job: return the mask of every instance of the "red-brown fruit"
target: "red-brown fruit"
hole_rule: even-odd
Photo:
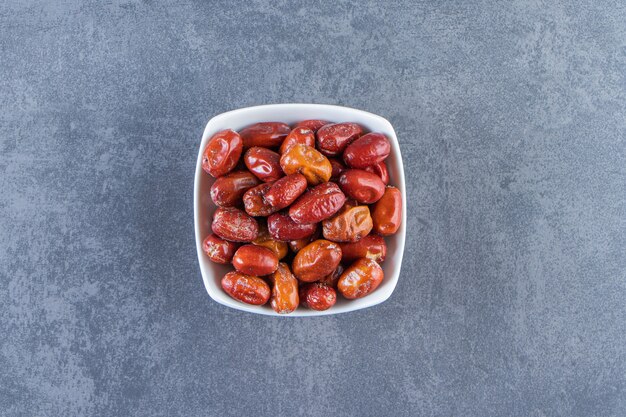
[[[249,215],[257,217],[260,216],[268,216],[278,210],[274,208],[265,200],[265,195],[270,189],[273,183],[264,183],[252,188],[245,192],[243,199],[245,210]]]
[[[284,213],[275,213],[268,217],[267,223],[268,225],[268,230],[270,234],[274,239],[282,241],[291,241],[305,238],[311,236],[317,229],[317,224],[299,224],[294,222],[288,214]]]
[[[223,289],[228,295],[237,300],[248,304],[257,305],[263,305],[270,299],[270,289],[268,284],[261,278],[244,274],[236,271],[231,271],[224,276],[221,281],[221,285]]]
[[[265,195],[265,200],[273,207],[277,210],[287,207],[293,203],[298,197],[306,191],[307,185],[306,177],[302,174],[296,173],[284,177],[274,182]]]
[[[236,208],[217,208],[213,216],[212,229],[214,233],[223,239],[236,242],[250,242],[256,238],[258,234],[258,224],[256,220],[243,211]]]
[[[236,165],[241,155],[243,147],[242,140],[239,134],[231,130],[224,130],[217,133],[210,138],[203,152],[202,165],[203,170],[216,178],[224,175],[231,171]]]
[[[348,299],[354,299],[363,297],[369,294],[377,288],[383,280],[384,276],[383,270],[378,263],[371,259],[365,258],[360,258],[344,271],[338,282],[338,289],[343,296]]]
[[[230,207],[239,205],[245,192],[249,189],[259,184],[260,182],[253,174],[247,171],[234,171],[221,177],[217,178],[211,187],[210,192],[211,199],[217,206],[224,207]]]
[[[236,250],[237,250],[238,244],[225,240],[214,234],[211,234],[204,239],[202,247],[203,251],[209,258],[213,262],[221,264],[229,264],[231,261]]]
[[[289,210],[289,215],[295,222],[300,224],[317,223],[332,216],[341,209],[346,199],[345,195],[335,183],[327,182],[319,185],[304,194],[293,203]]]
[[[388,140],[383,134],[377,133],[369,133],[356,140],[346,147],[343,156],[344,161],[349,167],[363,169],[385,160],[388,156],[391,150],[391,146]]]
[[[240,135],[245,149],[256,146],[272,148],[276,148],[280,146],[282,142],[292,129],[287,124],[280,122],[261,122],[249,126],[240,131]]]
[[[280,156],[278,153],[262,147],[252,147],[247,150],[244,156],[244,161],[249,171],[262,181],[267,182],[275,181],[285,175],[284,174],[280,165]]]
[[[300,301],[302,305],[317,311],[323,311],[328,309],[335,305],[337,297],[335,289],[323,283],[309,283],[300,287]]]
[[[338,243],[342,250],[342,262],[348,263],[360,258],[367,258],[372,259],[380,263],[385,260],[387,248],[386,243],[383,237],[376,234],[369,234],[356,242]]]
[[[349,197],[354,199],[360,203],[365,204],[371,204],[379,200],[383,195],[385,191],[385,186],[382,180],[376,174],[358,169],[346,169],[340,176],[338,182],[343,192]]]
[[[240,246],[235,253],[232,260],[232,264],[237,271],[250,275],[259,276],[267,275],[273,273],[278,268],[278,259],[274,252],[267,248],[251,244]]]
[[[357,123],[338,123],[336,124],[329,124],[324,126],[317,131],[317,147],[325,156],[333,156],[340,155],[350,143],[360,137],[363,133],[363,129]]]
[[[390,186],[387,186],[383,195],[374,206],[372,212],[373,230],[383,236],[388,236],[396,233],[400,226],[402,221],[402,195],[398,188]]]
[[[285,139],[281,145],[279,152],[281,155],[287,152],[289,149],[297,144],[302,144],[310,146],[315,148],[315,135],[313,130],[306,128],[302,127],[298,127],[293,129]]]

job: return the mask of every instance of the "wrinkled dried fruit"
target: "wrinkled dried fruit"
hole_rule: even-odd
[[[362,127],[354,123],[335,123],[313,119],[300,121],[292,128],[281,122],[265,122],[252,124],[238,132],[224,130],[211,137],[202,153],[202,168],[216,178],[210,189],[210,198],[217,206],[211,225],[213,232],[202,241],[202,249],[211,261],[223,264],[231,263],[236,270],[222,277],[222,287],[233,299],[260,306],[270,300],[271,308],[279,314],[291,313],[301,304],[317,311],[326,310],[336,303],[338,290],[348,299],[363,297],[378,287],[385,276],[379,264],[385,260],[387,248],[384,236],[397,232],[402,222],[402,196],[397,188],[388,186],[390,174],[385,161],[391,150],[389,139],[381,133],[365,133]]]
[[[268,284],[262,279],[258,277],[245,274],[233,271],[226,274],[221,281],[221,285],[224,291],[233,298],[244,303],[255,305],[263,305],[270,299],[270,289]]]
[[[268,217],[268,229],[271,236],[275,239],[281,241],[289,241],[301,239],[311,236],[317,229],[317,224],[296,224],[287,213],[275,213]]]
[[[366,296],[377,288],[383,280],[384,276],[383,270],[378,263],[371,259],[364,258],[360,258],[344,271],[338,282],[338,289],[345,298],[352,299],[360,298]]]
[[[204,239],[202,247],[203,251],[209,258],[213,262],[221,264],[229,264],[231,261],[236,250],[237,250],[238,244],[225,240],[214,234],[211,234]]]
[[[303,127],[295,127],[289,134],[285,139],[280,147],[280,154],[284,154],[286,152],[292,147],[297,144],[302,144],[307,145],[313,147],[315,146],[315,135],[313,130]]]
[[[329,124],[324,126],[317,131],[317,145],[320,152],[327,156],[333,156],[340,155],[350,143],[360,137],[363,133],[362,127],[355,123],[339,123],[335,124]]]
[[[300,224],[307,223],[316,223],[321,221],[330,217],[340,210],[346,199],[344,194],[336,184],[331,182],[327,182],[319,185],[304,194],[293,203],[289,210],[289,215],[295,222]]]
[[[213,215],[212,229],[214,233],[223,239],[236,242],[249,242],[255,239],[258,234],[258,225],[255,219],[251,217],[243,211],[236,208],[218,208]]]
[[[336,242],[354,242],[369,234],[372,229],[373,224],[368,206],[357,206],[353,207],[347,206],[333,217],[323,222],[323,236],[327,239]]]
[[[202,164],[203,170],[216,178],[224,175],[231,171],[236,165],[241,155],[243,147],[240,135],[231,130],[224,130],[215,134],[208,142],[203,153]]]
[[[364,168],[365,171],[371,172],[379,176],[385,185],[388,185],[390,180],[388,169],[386,163],[382,161],[378,163]]]
[[[383,134],[377,133],[369,133],[352,142],[345,150],[343,155],[344,161],[349,167],[363,169],[376,164],[386,159],[390,153],[391,147],[389,141]]]
[[[288,175],[296,173],[300,173],[305,176],[309,185],[315,185],[329,181],[332,171],[332,167],[328,159],[314,148],[310,146],[301,144],[296,144],[280,157],[280,163],[282,170]]]
[[[247,171],[234,171],[216,179],[211,187],[210,192],[211,199],[217,206],[224,207],[230,207],[239,205],[245,192],[249,189],[259,184],[260,182],[254,175]]]
[[[314,119],[310,120],[306,120],[298,122],[294,127],[294,129],[297,128],[301,127],[310,129],[314,132],[316,132],[320,128],[325,125],[329,124],[330,122],[322,120],[317,120]]]
[[[273,284],[270,303],[273,310],[280,314],[285,314],[293,312],[299,306],[299,299],[298,282],[289,269],[288,265],[285,263],[280,263],[277,270],[274,273],[272,277]]]
[[[305,282],[313,282],[322,279],[334,271],[340,263],[342,257],[342,253],[338,244],[323,239],[319,239],[311,243],[298,252],[293,260],[292,267],[294,273],[299,280]]]
[[[264,183],[250,189],[244,193],[243,199],[245,210],[250,216],[268,216],[278,210],[274,208],[265,200],[265,195],[271,187],[273,183]]]
[[[339,244],[342,250],[342,262],[348,263],[360,258],[368,258],[374,260],[379,263],[383,262],[385,260],[387,247],[384,238],[375,234],[370,234],[355,242],[341,243]]]
[[[280,241],[273,239],[269,233],[265,221],[259,223],[259,231],[258,235],[256,239],[252,241],[253,244],[264,247],[271,250],[275,254],[279,260],[283,258],[287,255],[288,251],[288,243],[286,242]]]
[[[368,172],[364,170],[356,169],[346,169],[340,176],[338,182],[343,192],[349,197],[363,204],[370,204],[379,200],[385,191],[385,186],[382,180],[376,174]]]
[[[262,181],[267,182],[275,181],[284,175],[280,166],[280,155],[277,153],[268,149],[260,147],[252,147],[245,152],[244,161],[249,171]]]
[[[400,191],[396,187],[388,186],[383,195],[374,206],[372,214],[373,225],[374,231],[383,236],[388,236],[396,233],[399,228],[402,221],[402,196]]]
[[[252,244],[240,246],[235,253],[233,257],[232,264],[237,271],[250,275],[259,276],[267,275],[274,272],[278,266],[278,258],[270,249]]]
[[[310,283],[303,285],[300,289],[300,298],[302,305],[317,311],[324,311],[336,304],[336,291],[332,287],[322,283]]]
[[[265,200],[273,207],[277,210],[287,207],[291,204],[302,194],[306,191],[307,185],[307,179],[301,174],[296,173],[289,175],[278,180],[272,185],[265,195]]]
[[[271,148],[274,147],[276,148],[280,146],[282,142],[292,129],[287,124],[279,122],[260,122],[247,127],[240,131],[240,135],[242,139],[244,148],[248,148],[256,146],[267,147]]]

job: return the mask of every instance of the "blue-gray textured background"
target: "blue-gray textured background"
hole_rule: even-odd
[[[156,416],[160,415],[265,416],[625,416],[626,407],[626,5],[623,1],[562,2],[558,1],[292,1],[10,1],[0,3],[0,414],[10,416]],[[394,123],[402,148],[408,181],[409,231],[402,275],[393,297],[382,306],[336,317],[280,320],[228,310],[212,301],[205,292],[197,264],[193,235],[192,188],[197,149],[206,120],[219,112],[251,105],[284,102],[338,103],[380,114]]]

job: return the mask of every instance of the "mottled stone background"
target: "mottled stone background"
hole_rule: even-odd
[[[626,3],[622,1],[296,1],[7,1],[0,2],[0,412],[8,416],[418,416],[625,416],[626,408]],[[192,193],[197,147],[207,119],[221,112],[250,105],[285,102],[337,103],[381,114],[394,124],[401,143],[408,181],[409,233],[402,275],[394,294],[384,305],[354,313],[316,319],[273,319],[227,309],[210,300],[204,289],[196,259],[193,229]]]

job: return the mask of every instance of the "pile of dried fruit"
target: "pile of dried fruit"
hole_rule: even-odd
[[[203,241],[203,250],[214,263],[232,264],[235,270],[226,274],[221,281],[223,290],[236,300],[253,305],[263,305],[269,301],[276,313],[290,313],[300,305],[317,310],[326,310],[334,305],[337,297],[336,290],[347,299],[362,298],[379,287],[384,275],[379,263],[384,261],[387,249],[384,237],[396,233],[401,223],[402,197],[398,188],[389,185],[389,175],[384,161],[390,153],[390,142],[381,133],[365,133],[362,127],[354,123],[331,123],[320,120],[305,120],[292,127],[280,122],[257,123],[237,132],[230,130],[220,131],[210,139],[204,151],[202,165],[204,171],[216,178],[210,190],[211,199],[218,207],[213,215],[212,233]]]

